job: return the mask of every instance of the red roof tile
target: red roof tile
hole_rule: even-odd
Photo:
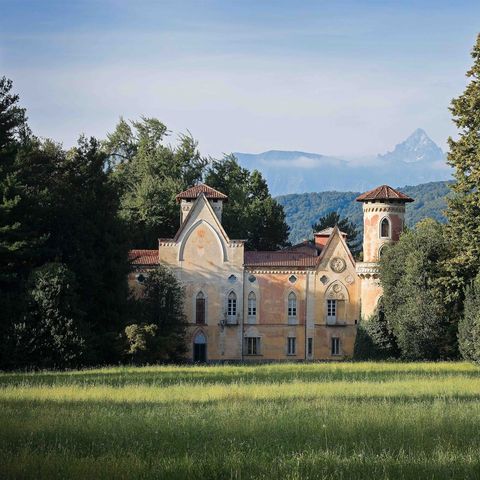
[[[357,197],[355,201],[361,202],[377,200],[395,200],[403,202],[413,202],[414,200],[406,195],[398,191],[387,185],[382,185]]]
[[[208,199],[221,199],[225,201],[228,199],[227,195],[220,192],[205,184],[199,184],[192,187],[183,192],[179,193],[176,197],[177,202],[182,199],[195,199],[203,193]]]
[[[128,253],[129,264],[134,265],[159,265],[159,254],[158,250],[130,250]]]
[[[319,256],[300,252],[293,252],[286,250],[282,251],[247,251],[244,255],[244,265],[248,267],[315,267]]]

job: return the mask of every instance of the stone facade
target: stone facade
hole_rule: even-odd
[[[307,242],[276,252],[245,252],[243,240],[231,240],[221,225],[221,215],[226,196],[205,185],[200,185],[181,193],[177,198],[181,206],[181,226],[174,239],[160,239],[158,251],[130,251],[133,269],[128,281],[135,295],[141,295],[141,281],[157,263],[170,267],[185,287],[185,311],[188,323],[187,333],[188,359],[195,361],[331,360],[352,357],[357,326],[361,316],[373,310],[379,295],[377,268],[378,252],[382,243],[398,239],[403,222],[403,211],[388,204],[364,205],[365,227],[364,256],[366,263],[356,264],[345,241],[345,235],[335,227],[316,234],[314,243]],[[392,234],[390,239],[378,238],[374,235],[381,228],[379,224],[386,215],[389,219]]]

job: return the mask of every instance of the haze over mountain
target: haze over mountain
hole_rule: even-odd
[[[451,168],[446,164],[444,152],[428,136],[424,130],[416,129],[407,139],[396,145],[391,152],[364,157],[350,158],[340,158],[321,154],[298,151],[283,151],[273,150],[257,154],[244,153],[238,152],[234,153],[241,165],[251,170],[258,169],[268,181],[269,187],[273,195],[282,195],[294,193],[330,191],[365,191],[381,184],[402,185],[410,185],[451,179]]]

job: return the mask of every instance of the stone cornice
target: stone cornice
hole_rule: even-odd
[[[356,264],[356,271],[357,275],[361,278],[379,278],[379,264],[375,262],[362,262]]]

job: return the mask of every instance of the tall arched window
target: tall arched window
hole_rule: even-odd
[[[248,296],[248,317],[252,319],[256,317],[257,307],[256,300],[256,296],[254,292],[250,292]]]
[[[233,291],[229,293],[227,300],[227,313],[228,321],[231,323],[236,323],[237,307],[237,297],[236,295]]]
[[[197,324],[205,324],[205,317],[206,317],[205,313],[206,307],[205,297],[203,293],[204,292],[199,292],[196,297],[196,316],[195,320]]]
[[[297,315],[297,298],[295,294],[296,293],[291,292],[288,297],[288,318],[289,322],[292,321],[296,321]]]
[[[380,236],[383,238],[390,238],[390,222],[388,218],[384,218],[381,222],[380,232]]]

